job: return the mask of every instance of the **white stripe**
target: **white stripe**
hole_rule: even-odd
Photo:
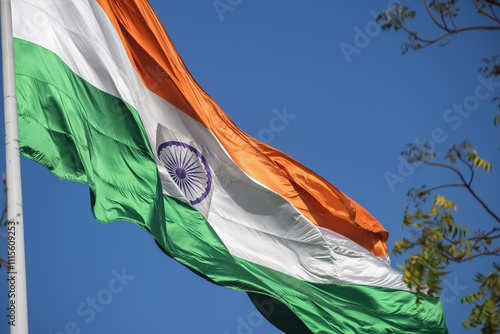
[[[165,141],[178,140],[188,143],[203,153],[212,168],[214,187],[208,199],[195,206],[207,219],[233,256],[265,266],[306,281],[320,283],[348,283],[406,289],[401,274],[352,241],[328,230],[319,228],[306,219],[295,207],[282,197],[244,173],[231,159],[213,133],[167,102],[146,89],[130,61],[118,35],[102,8],[93,0],[86,1],[30,0],[13,0],[14,36],[37,44],[55,53],[78,75],[99,89],[125,100],[138,111],[155,155],[159,144]],[[169,195],[185,199],[184,195],[172,180],[162,162],[157,159],[164,192]]]

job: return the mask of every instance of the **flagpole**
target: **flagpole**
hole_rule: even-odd
[[[10,325],[10,334],[28,334],[27,298],[25,260],[23,212],[22,201],[20,157],[17,112],[17,100],[14,61],[12,20],[11,9],[11,0],[1,0],[0,7],[3,80],[4,96],[5,135],[6,151],[7,212],[8,236],[8,267],[9,305],[7,317]]]

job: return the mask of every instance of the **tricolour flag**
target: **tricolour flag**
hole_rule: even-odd
[[[399,272],[390,267],[386,247],[388,233],[368,212],[325,180],[285,154],[250,137],[239,129],[193,79],[147,0],[13,0],[14,42],[21,153],[42,164],[58,177],[85,183],[90,187],[93,215],[101,222],[130,220],[152,235],[159,246],[172,257],[195,272],[220,285],[248,292],[254,296],[265,295],[281,301],[314,333],[447,333],[440,299],[427,298],[417,307],[414,293],[408,290]]]

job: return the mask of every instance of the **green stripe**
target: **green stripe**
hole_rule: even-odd
[[[313,333],[447,333],[440,299],[427,299],[417,308],[413,293],[403,291],[356,285],[328,285],[307,283],[271,269],[231,256],[217,235],[202,215],[188,203],[163,195],[154,157],[138,114],[130,105],[94,87],[71,71],[56,54],[28,42],[15,39],[15,53],[21,151],[23,155],[42,164],[59,177],[88,184],[91,191],[93,215],[101,222],[120,220],[132,221],[150,233],[164,250],[184,265],[217,283],[234,289],[263,294],[276,298],[292,309]],[[270,310],[272,305],[264,305],[264,310]]]
[[[132,221],[142,226],[147,226],[149,221],[163,217],[163,208],[156,205],[158,194],[158,177],[154,160],[146,135],[136,111],[122,101],[95,88],[77,76],[54,54],[29,42],[15,39],[14,44],[15,55],[21,153],[45,166],[58,177],[85,183],[91,188],[93,214],[99,221],[106,222],[119,219]]]

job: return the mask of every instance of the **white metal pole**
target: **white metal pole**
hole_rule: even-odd
[[[2,61],[3,71],[4,102],[6,161],[7,201],[8,231],[8,267],[9,299],[8,318],[11,334],[28,334],[27,295],[25,261],[24,229],[22,199],[20,159],[18,129],[16,88],[14,60],[11,0],[0,0],[1,20]]]

